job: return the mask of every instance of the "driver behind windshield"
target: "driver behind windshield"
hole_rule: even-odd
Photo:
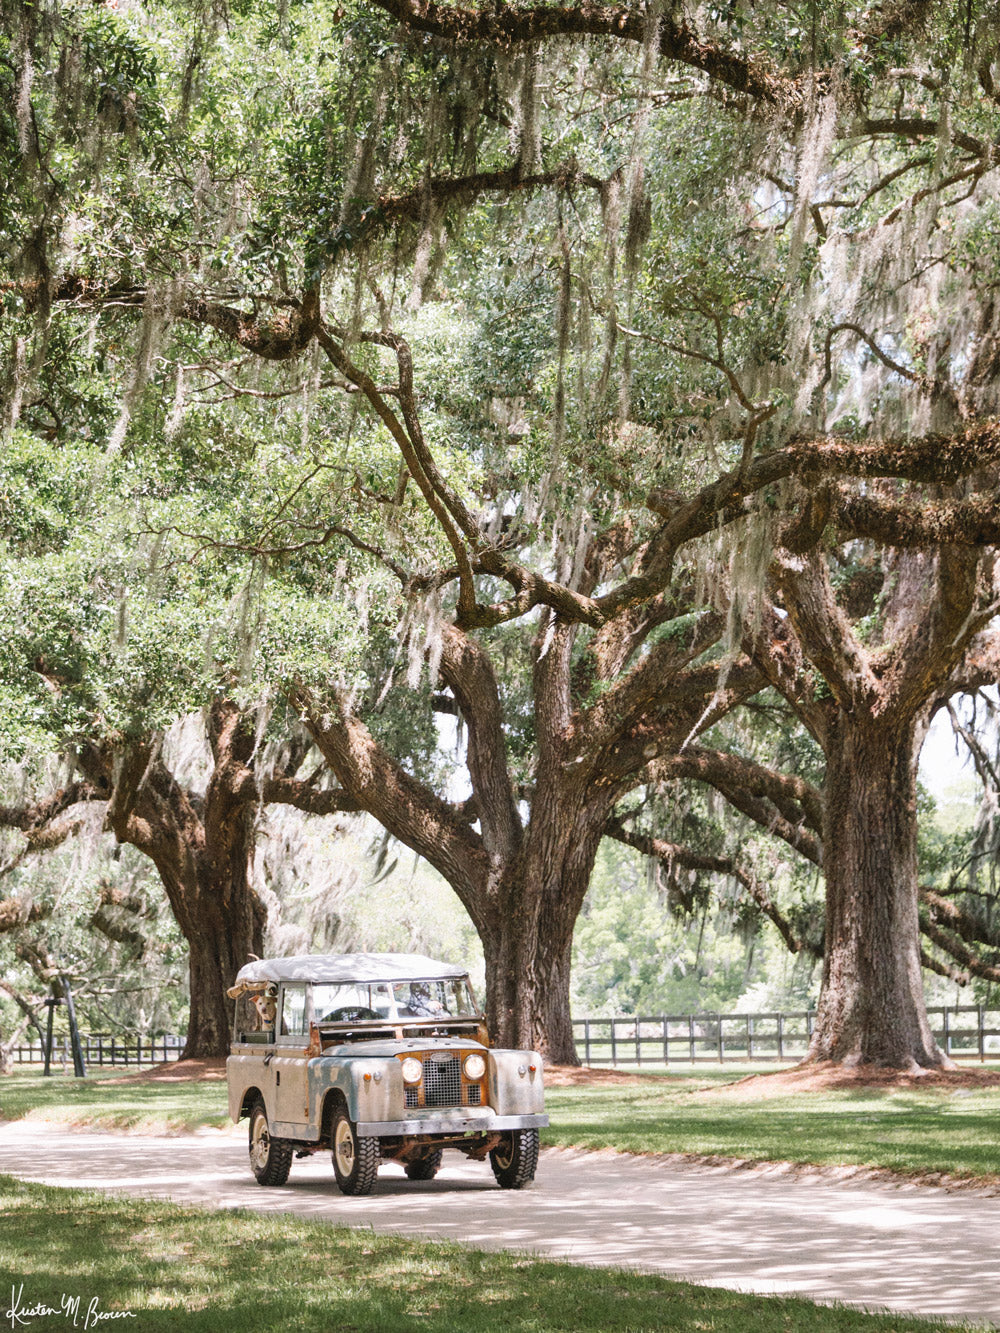
[[[441,1002],[431,998],[429,986],[425,983],[415,982],[410,984],[409,994],[405,1008],[402,1012],[411,1016],[421,1016],[434,1017],[447,1014],[447,1010]]]

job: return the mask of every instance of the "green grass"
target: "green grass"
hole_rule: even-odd
[[[721,1096],[705,1087],[704,1080],[663,1078],[640,1085],[554,1088],[547,1092],[546,1105],[553,1124],[545,1134],[546,1144],[592,1148],[612,1147],[637,1154],[678,1152],[760,1160],[880,1167],[902,1172],[941,1173],[978,1177],[1000,1176],[1000,1088],[966,1089],[847,1090],[805,1092],[765,1099],[748,1092]]]
[[[584,1268],[507,1253],[485,1253],[450,1244],[428,1244],[289,1218],[232,1211],[210,1213],[166,1204],[29,1184],[0,1175],[0,1306],[6,1310],[9,1285],[23,1286],[22,1306],[48,1305],[59,1312],[64,1297],[80,1299],[79,1327],[92,1300],[100,1313],[129,1309],[138,1316],[116,1325],[145,1333],[174,1329],[192,1333],[232,1333],[234,1329],[366,1333],[411,1333],[415,1330],[491,1333],[501,1330],[643,1333],[661,1330],[719,1333],[912,1333],[977,1325],[948,1325],[895,1315],[870,1316],[845,1308],[820,1307],[801,1299],[753,1297],[614,1270]],[[29,1321],[40,1329],[68,1327],[64,1314]]]
[[[67,1126],[88,1126],[144,1132],[182,1133],[201,1126],[230,1126],[225,1082],[137,1082],[121,1077],[93,1077],[78,1079],[71,1076],[16,1073],[0,1079],[0,1119],[15,1120],[24,1119]]]
[[[660,1076],[636,1085],[603,1085],[548,1089],[546,1103],[553,1124],[543,1134],[544,1144],[645,1153],[681,1153],[802,1163],[873,1166],[899,1171],[987,1177],[1000,1177],[1000,1089],[925,1089],[806,1092],[764,1099],[749,1090],[719,1095],[712,1089],[735,1078],[731,1070],[698,1071],[690,1074]],[[86,1078],[16,1074],[0,1080],[0,1118],[148,1132],[183,1132],[203,1125],[228,1126],[225,1083],[139,1083],[116,1078]]]

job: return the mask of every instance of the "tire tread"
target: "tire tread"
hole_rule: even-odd
[[[293,1146],[290,1141],[269,1137],[268,1160],[259,1172],[252,1164],[251,1168],[258,1183],[263,1186],[282,1186],[287,1182],[293,1158]],[[249,1126],[251,1141],[254,1119],[258,1111],[266,1117],[266,1109],[262,1100],[258,1098],[250,1108],[250,1122]]]
[[[526,1129],[512,1132],[513,1150],[510,1162],[505,1164],[500,1161],[496,1148],[490,1152],[490,1161],[495,1178],[502,1189],[522,1189],[532,1182],[536,1172],[540,1145],[538,1129]]]

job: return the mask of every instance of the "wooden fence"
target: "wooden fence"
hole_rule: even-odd
[[[146,1065],[178,1060],[185,1041],[185,1037],[172,1034],[152,1036],[116,1036],[109,1034],[80,1034],[83,1057],[88,1070],[105,1066]],[[13,1047],[11,1054],[15,1064],[43,1066],[45,1053],[43,1044],[38,1040]],[[54,1037],[52,1059],[53,1068],[72,1068],[73,1060],[69,1035]]]
[[[800,1061],[806,1054],[815,1019],[815,1011],[775,1013],[669,1015],[574,1019],[572,1025],[579,1055],[585,1064],[622,1066],[648,1064]],[[927,1012],[938,1043],[947,1054],[956,1059],[1000,1059],[1000,1010],[980,1006],[930,1007]]]
[[[577,1048],[584,1064],[622,1066],[733,1062],[794,1062],[806,1055],[815,1017],[814,1010],[780,1013],[667,1015],[574,1019],[573,1026]],[[928,1014],[937,1040],[944,1051],[955,1059],[1000,1059],[1000,1010],[981,1006],[929,1007]],[[123,1037],[106,1034],[80,1034],[86,1068],[161,1063],[178,1059],[185,1040],[182,1036]],[[16,1064],[42,1065],[44,1058],[43,1046],[38,1041],[16,1046],[11,1054]],[[53,1067],[62,1068],[73,1063],[68,1037],[54,1040]]]

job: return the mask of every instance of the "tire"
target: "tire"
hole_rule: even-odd
[[[366,1195],[371,1193],[376,1180],[380,1156],[378,1139],[371,1137],[359,1137],[345,1110],[341,1107],[336,1113],[333,1128],[332,1159],[336,1180],[341,1192],[347,1195]]]
[[[428,1181],[433,1179],[440,1168],[443,1157],[443,1151],[439,1149],[406,1163],[404,1167],[406,1176],[412,1181]]]
[[[533,1181],[537,1166],[539,1151],[539,1134],[537,1129],[514,1130],[505,1135],[501,1143],[490,1151],[490,1162],[496,1180],[502,1189],[522,1189]]]
[[[257,1099],[251,1107],[249,1125],[249,1152],[251,1168],[258,1183],[263,1186],[280,1186],[285,1184],[289,1175],[294,1148],[290,1141],[270,1137],[265,1106],[262,1100]]]

